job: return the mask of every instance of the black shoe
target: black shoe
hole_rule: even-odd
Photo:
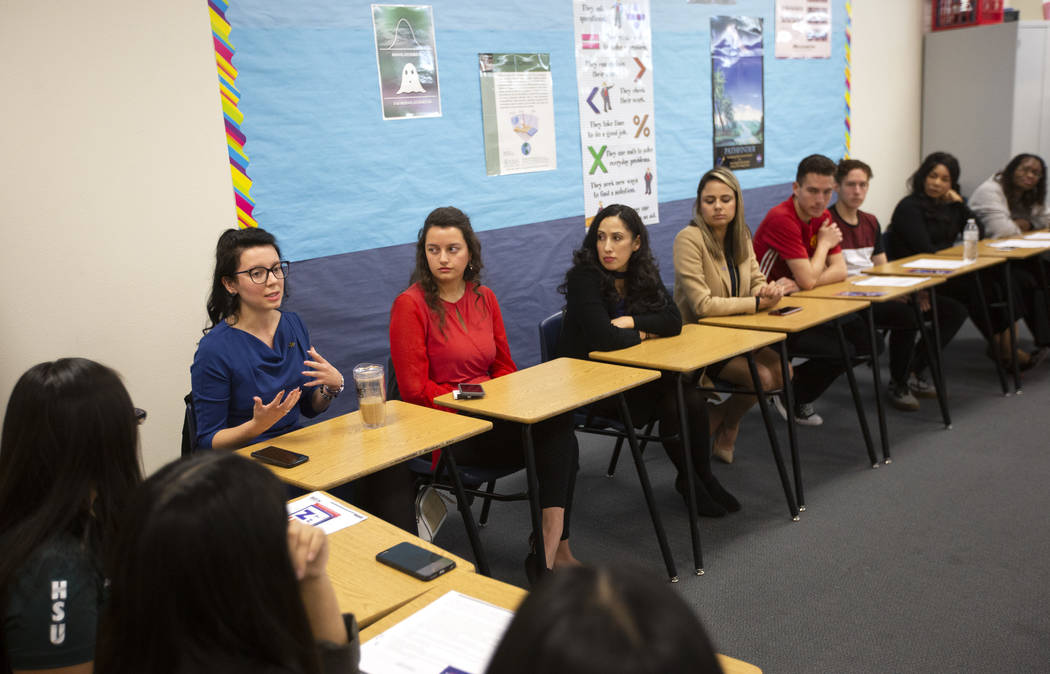
[[[530,552],[526,557],[524,561],[526,576],[530,586],[534,586],[550,569],[546,567],[545,563],[541,561],[542,557],[535,549],[535,534],[530,534],[529,540]]]
[[[727,514],[726,508],[711,497],[707,489],[697,477],[694,481],[694,491],[696,499],[698,513],[700,516],[716,518],[723,517]],[[675,489],[683,498],[688,511],[687,481],[684,477],[680,476],[675,479]]]
[[[707,491],[713,499],[725,508],[729,512],[737,512],[741,510],[741,505],[737,499],[722,487],[713,474],[706,478],[699,478],[703,483]]]

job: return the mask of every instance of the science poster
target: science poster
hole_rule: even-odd
[[[710,19],[711,37],[712,108],[714,164],[736,170],[764,167],[764,121],[763,30],[761,18],[716,16]]]
[[[658,222],[658,175],[655,153],[655,131],[650,12],[649,1],[621,2],[617,0],[573,0],[575,51],[583,167],[585,214],[591,218],[604,206],[618,202],[635,208],[647,225]]]
[[[775,57],[779,59],[830,59],[831,47],[831,0],[775,0]]]
[[[441,107],[433,14],[430,6],[407,5],[384,5],[372,4],[372,15],[382,110],[384,120],[435,117],[441,117]]]
[[[478,55],[481,85],[483,128],[487,175],[500,175],[551,170],[556,169],[556,153],[553,93],[549,53],[483,53]]]

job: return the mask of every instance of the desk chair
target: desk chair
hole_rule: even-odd
[[[185,407],[184,418],[184,422],[182,430],[181,453],[182,458],[188,456],[198,450],[197,439],[197,430],[194,405],[191,391],[184,398]]]
[[[575,430],[579,432],[616,437],[614,448],[607,470],[607,477],[613,477],[624,442],[627,438],[626,430],[619,419],[596,415],[589,407],[577,411],[575,415]],[[554,358],[558,339],[561,332],[564,316],[563,312],[558,312],[543,319],[539,324],[541,355],[541,362],[546,362]],[[647,423],[642,433],[636,436],[640,441],[639,450],[644,453],[649,440],[660,441],[660,437],[652,435],[657,420],[653,419]]]
[[[454,495],[469,538],[479,572],[486,576],[490,575],[487,558],[476,528],[486,526],[492,501],[519,501],[528,500],[528,492],[500,493],[495,492],[496,481],[525,468],[492,468],[472,466],[458,466],[446,447],[435,470],[430,456],[416,458],[407,462],[408,468],[420,478],[421,486],[428,486]],[[392,358],[387,357],[386,388],[388,400],[401,400]],[[470,506],[477,495],[483,498],[482,510],[479,520],[475,522]],[[447,474],[448,481],[443,481]]]

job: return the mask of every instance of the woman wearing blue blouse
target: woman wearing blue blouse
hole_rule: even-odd
[[[212,290],[206,307],[211,322],[198,346],[191,369],[192,393],[197,425],[197,443],[200,448],[235,449],[297,429],[302,425],[301,417],[313,417],[325,411],[344,388],[344,376],[312,347],[307,329],[296,313],[280,311],[289,263],[282,260],[274,236],[260,228],[228,229],[218,240]],[[374,514],[414,533],[414,479],[406,467],[395,466],[354,482],[352,501]]]

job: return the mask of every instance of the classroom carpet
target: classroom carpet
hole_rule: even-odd
[[[923,400],[917,413],[886,408],[892,463],[871,469],[844,376],[815,403],[824,426],[798,429],[807,509],[797,522],[791,520],[757,409],[745,416],[733,465],[714,462],[717,478],[743,503],[743,510],[720,519],[700,518],[705,575],[694,575],[686,509],[673,487],[674,470],[658,444],[646,450],[645,461],[681,580],[669,586],[698,613],[718,651],[759,666],[765,672],[923,672],[986,671],[1046,672],[1050,664],[1050,361],[1025,375],[1023,394],[1004,397],[978,332],[968,323],[944,352],[953,428],[945,429],[935,400]],[[630,454],[625,449],[614,477],[605,477],[614,439],[579,433],[581,460],[571,524],[573,553],[584,562],[638,566],[667,578]],[[525,503],[495,503],[482,536],[494,577],[527,588],[523,565],[530,526]],[[458,514],[453,511],[434,542],[470,560],[472,554]],[[872,431],[878,433],[870,367],[855,368]],[[776,417],[782,448],[788,460],[786,424]],[[522,474],[505,479],[507,489],[520,489],[525,481]],[[883,357],[882,381],[889,377]]]

